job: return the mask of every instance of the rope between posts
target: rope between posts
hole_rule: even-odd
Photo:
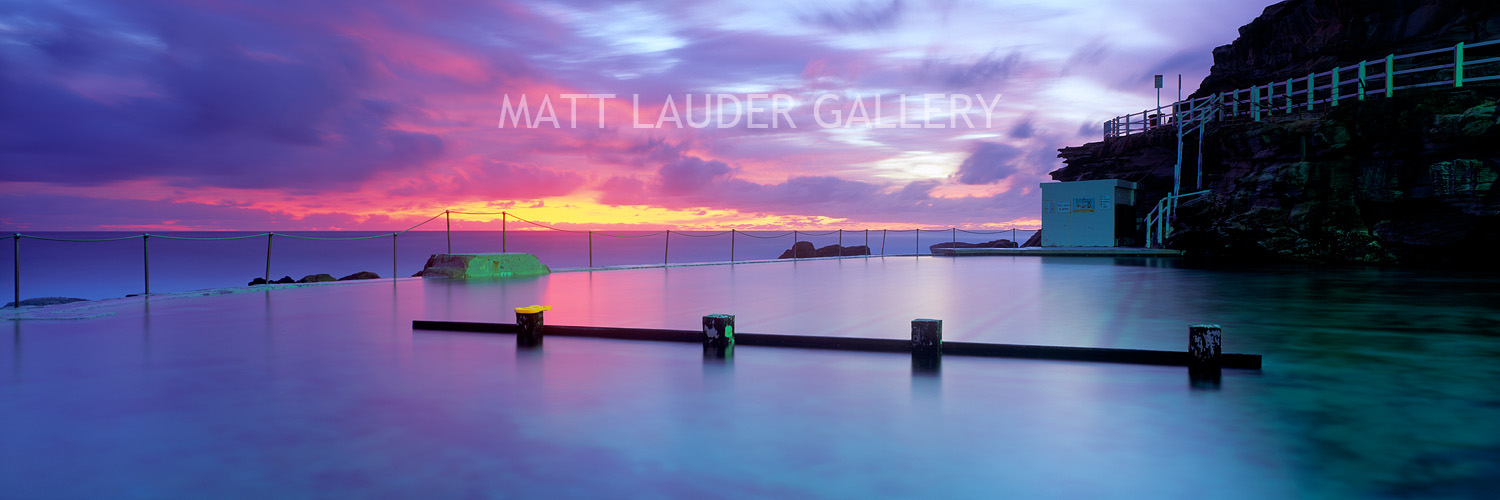
[[[273,235],[306,240],[329,241],[341,241],[362,240],[389,237],[395,235],[402,234],[397,232],[383,233],[368,236],[340,238],[322,237],[303,236],[283,233],[268,233]]]
[[[174,236],[159,234],[151,234],[148,236],[169,239],[196,241],[218,241],[244,239],[263,237],[273,233],[259,233],[250,235],[226,237],[192,237]]]
[[[772,236],[759,236],[742,231],[737,234],[739,234],[759,239],[772,239],[779,238],[787,236],[791,236],[794,232],[786,232],[778,235]]]
[[[18,234],[15,237],[40,240],[64,242],[101,242],[118,241],[141,238],[145,235],[135,235],[126,237],[112,238],[88,239],[70,239],[46,237]]]

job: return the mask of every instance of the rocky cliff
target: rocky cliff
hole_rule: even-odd
[[[1194,254],[1248,260],[1327,263],[1438,264],[1486,262],[1500,241],[1500,112],[1500,86],[1468,85],[1462,88],[1423,89],[1360,102],[1349,100],[1328,111],[1252,122],[1212,123],[1203,138],[1204,187],[1213,193],[1184,203],[1168,246]],[[1268,7],[1262,16],[1241,29],[1238,41],[1215,50],[1215,66],[1202,85],[1204,92],[1242,88],[1383,55],[1500,36],[1500,3],[1417,1],[1338,2],[1293,0]],[[1146,202],[1153,204],[1170,190],[1176,150],[1175,129],[1162,128],[1149,133],[1059,150],[1067,166],[1050,174],[1056,180],[1123,179],[1142,183]],[[1197,171],[1187,170],[1185,190],[1193,190]],[[1189,142],[1184,156],[1197,157],[1197,141]]]

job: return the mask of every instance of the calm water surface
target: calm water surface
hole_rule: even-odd
[[[565,273],[533,279],[490,282],[407,280],[333,284],[193,297],[158,296],[97,303],[75,313],[89,319],[7,321],[10,339],[0,349],[0,490],[19,497],[635,497],[1396,498],[1486,498],[1500,487],[1500,294],[1493,274],[1360,269],[1201,270],[1147,259],[899,257]],[[513,336],[411,330],[411,319],[512,322],[510,307],[549,304],[548,323],[695,329],[703,313],[733,313],[741,331],[903,338],[913,317],[941,318],[949,340],[1183,350],[1189,323],[1223,324],[1226,351],[1263,354],[1264,371],[1227,370],[1217,389],[1192,388],[1183,368],[949,357],[938,376],[915,374],[903,355],[740,347],[731,363],[705,362],[696,345],[550,338],[541,352],[516,351]]]

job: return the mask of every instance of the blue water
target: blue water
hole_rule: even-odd
[[[1487,273],[1348,268],[1191,269],[1169,260],[1011,257],[894,257],[566,273],[521,280],[470,282],[427,279],[330,284],[224,294],[120,299],[86,306],[75,320],[14,320],[0,354],[0,489],[19,498],[417,497],[649,498],[1490,498],[1500,485],[1500,282]],[[914,317],[941,318],[949,340],[1182,350],[1188,323],[1223,324],[1226,351],[1264,354],[1263,371],[1226,370],[1219,388],[1194,388],[1183,368],[949,357],[937,377],[914,372],[904,355],[741,347],[730,363],[705,362],[697,346],[550,337],[541,352],[516,351],[514,336],[411,330],[412,319],[510,322],[511,306],[549,304],[548,323],[692,329],[704,313],[735,313],[742,332],[902,338]]]
[[[451,234],[452,251],[461,253],[518,252],[535,253],[544,264],[556,268],[695,263],[774,259],[792,246],[792,236],[785,231],[751,231],[733,235],[716,232],[673,233],[670,238],[645,232],[573,233],[544,231],[456,231]],[[87,243],[21,239],[22,298],[59,296],[98,299],[143,293],[146,285],[146,249],[141,239]],[[327,273],[339,278],[361,271],[372,271],[383,277],[407,277],[422,269],[429,255],[449,252],[450,234],[439,231],[412,231],[394,239],[388,236],[348,241],[325,241],[276,236],[269,243],[269,279]],[[267,272],[268,240],[265,236],[221,241],[178,240],[156,237],[149,240],[150,287],[152,293],[173,292],[244,285]],[[844,246],[869,245],[874,255],[930,254],[929,245],[953,240],[973,243],[1031,236],[1029,231],[977,234],[948,230],[843,232]],[[15,247],[9,242],[0,247],[0,303],[13,301]],[[140,234],[115,232],[40,232],[26,234],[61,239],[105,239]],[[798,233],[797,241],[809,241],[820,247],[840,243],[841,237],[837,232]],[[333,232],[292,232],[286,234],[325,238],[365,237],[390,233],[341,231]],[[174,232],[161,234],[197,238],[221,238],[259,234],[248,232]]]

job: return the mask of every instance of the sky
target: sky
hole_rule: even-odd
[[[1163,102],[1176,98],[1175,74],[1183,74],[1185,96],[1208,74],[1212,48],[1228,43],[1269,1],[764,1],[500,1],[84,0],[0,2],[0,231],[99,230],[401,230],[445,211],[502,212],[570,229],[771,229],[1032,228],[1040,223],[1039,185],[1061,164],[1056,148],[1098,141],[1103,120],[1157,105],[1151,75],[1169,74]],[[493,229],[498,215],[454,215],[454,229]]]

